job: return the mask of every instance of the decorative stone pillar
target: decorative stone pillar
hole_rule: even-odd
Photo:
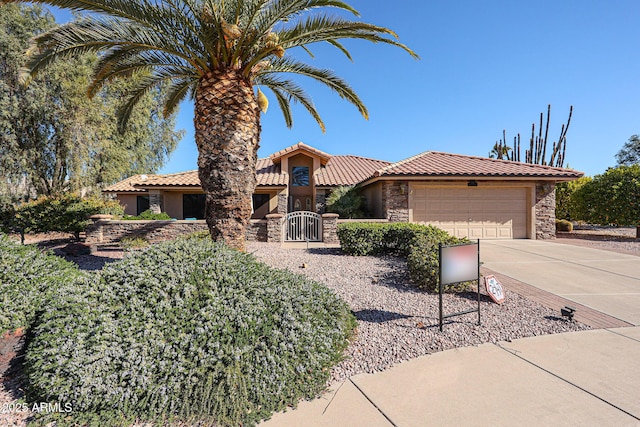
[[[103,228],[103,222],[108,221],[112,219],[112,215],[100,214],[89,216],[91,223],[87,227],[85,231],[86,235],[85,242],[88,243],[100,243],[104,241]]]
[[[278,204],[277,209],[277,213],[282,215],[286,215],[287,214],[288,206],[288,199],[286,190],[283,190],[278,193],[277,198]]]
[[[536,226],[536,239],[555,239],[555,207],[556,203],[555,194],[555,182],[539,182],[536,186],[535,224]]]
[[[383,200],[386,218],[391,222],[409,222],[409,204],[408,200],[409,192],[409,186],[407,181],[388,181],[383,184]]]
[[[337,233],[337,222],[339,215],[334,213],[327,213],[322,215],[323,241],[324,243],[329,244],[339,244],[340,242]]]
[[[163,192],[160,190],[149,190],[149,208],[153,213],[158,214],[162,212],[164,207],[163,204]]]
[[[267,223],[267,242],[276,243],[280,243],[282,240],[282,221],[283,215],[278,213],[274,214],[270,214],[266,215]]]

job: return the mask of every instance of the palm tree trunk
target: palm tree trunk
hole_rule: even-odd
[[[199,153],[198,163],[201,185],[206,194],[206,220],[213,240],[225,242],[229,246],[242,251],[245,247],[245,230],[250,221],[252,196],[256,185],[256,164],[260,133],[260,120],[259,109],[250,82],[244,79],[236,69],[224,71],[213,71],[201,78],[195,97],[195,138]]]

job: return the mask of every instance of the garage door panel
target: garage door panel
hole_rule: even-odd
[[[441,188],[415,187],[412,193],[413,222],[420,222],[434,225],[457,237],[465,237],[473,239],[490,239],[527,238],[527,188]]]

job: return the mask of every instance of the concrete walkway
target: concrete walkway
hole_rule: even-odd
[[[445,351],[411,360],[380,373],[356,375],[316,400],[300,403],[297,409],[276,414],[261,426],[510,426],[555,425],[586,426],[640,426],[640,326],[612,328],[543,336]],[[640,321],[640,263],[637,258],[593,249],[572,247],[548,242],[522,241],[482,241],[481,258],[490,269],[533,286],[538,286],[588,306],[606,310],[608,314],[638,325]]]
[[[527,240],[481,241],[481,260],[485,267],[525,283],[582,304],[637,326],[640,325],[640,259],[636,256],[621,254],[597,249],[572,246],[551,242]]]

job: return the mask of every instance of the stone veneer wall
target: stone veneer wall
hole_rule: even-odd
[[[158,221],[117,221],[100,218],[95,218],[86,230],[86,242],[91,244],[100,243],[115,243],[126,237],[141,237],[151,243],[156,243],[173,239],[179,236],[199,231],[204,231],[209,230],[205,220],[174,221],[176,220]],[[247,241],[267,241],[267,220],[252,220],[246,231]]]
[[[283,192],[279,192],[277,196],[278,200],[277,213],[282,215],[286,215],[288,210],[288,200],[286,192],[282,191]]]
[[[555,228],[555,209],[556,205],[555,184],[554,182],[537,182],[536,187],[535,222],[536,238],[541,240],[550,239],[555,239],[556,235]]]
[[[323,242],[326,244],[339,244],[340,242],[337,233],[337,224],[339,216],[338,214],[331,213],[327,213],[322,215],[322,226]]]
[[[383,211],[386,218],[391,222],[409,222],[409,206],[408,197],[409,187],[407,181],[387,181],[382,183],[382,197]]]

